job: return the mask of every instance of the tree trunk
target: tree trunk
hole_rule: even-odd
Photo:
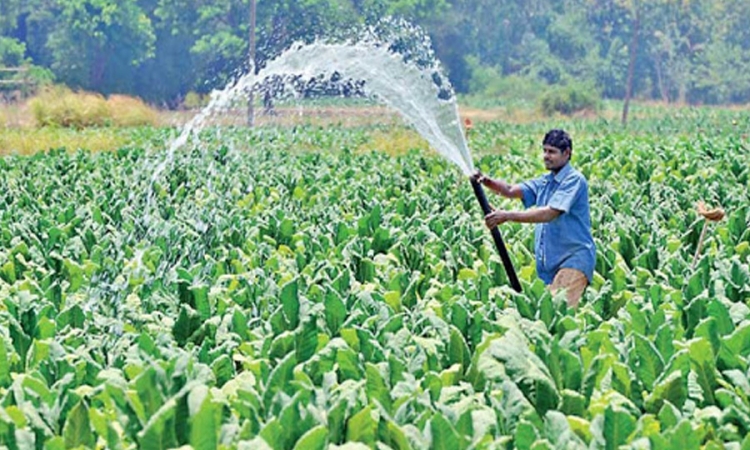
[[[256,65],[256,35],[255,31],[256,25],[256,0],[250,0],[250,13],[249,36],[249,70],[252,75],[257,74]],[[253,86],[250,87],[248,102],[247,123],[250,128],[254,126],[255,113],[254,110],[254,97]]]
[[[633,34],[631,40],[629,51],[630,55],[629,62],[625,97],[622,115],[622,124],[626,126],[629,109],[629,105],[633,90],[634,75],[637,52],[638,41],[640,29],[640,8],[636,2],[635,9],[635,17],[633,27]]]
[[[655,68],[657,77],[657,81],[660,94],[662,101],[669,104],[669,95],[665,85],[664,76],[662,68],[662,63],[661,54],[657,51],[655,55]]]
[[[105,73],[107,68],[108,56],[107,51],[103,49],[97,49],[92,63],[89,72],[90,77],[89,82],[90,84],[88,88],[94,91],[101,91],[103,86]]]

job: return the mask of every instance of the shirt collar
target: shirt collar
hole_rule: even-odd
[[[569,162],[564,165],[563,167],[557,174],[553,175],[550,172],[550,179],[554,178],[554,179],[557,183],[561,183],[570,173],[573,169]]]

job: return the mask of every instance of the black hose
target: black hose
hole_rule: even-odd
[[[491,232],[492,236],[504,266],[506,274],[509,280],[511,285],[515,291],[520,293],[522,289],[511,260],[501,235],[497,227],[492,227]],[[476,179],[471,178],[472,187],[485,216],[492,212],[491,208],[481,184]]]

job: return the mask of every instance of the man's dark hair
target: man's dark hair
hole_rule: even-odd
[[[546,133],[545,137],[544,135],[543,145],[548,145],[552,146],[561,150],[561,151],[570,150],[572,155],[572,140],[569,134],[563,130],[559,129],[553,129]]]

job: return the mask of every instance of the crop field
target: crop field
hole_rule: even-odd
[[[552,297],[534,274],[533,227],[507,223],[500,228],[524,288],[520,295],[511,290],[467,178],[397,125],[230,128],[206,135],[199,145],[167,156],[168,130],[142,129],[132,144],[102,152],[54,150],[0,160],[0,448],[213,449],[551,449],[556,448],[749,449],[750,431],[750,129],[750,115],[740,111],[685,110],[666,117],[635,121],[626,129],[602,120],[569,120],[562,123],[574,138],[573,163],[589,180],[593,230],[598,252],[595,278],[578,309],[568,309],[563,297]],[[494,121],[477,123],[469,136],[476,166],[492,177],[518,182],[542,174],[541,138],[551,123],[515,125]],[[722,221],[709,223],[697,265],[692,266],[704,220],[695,210],[698,200],[727,211]],[[496,207],[521,208],[519,204],[491,196]]]

